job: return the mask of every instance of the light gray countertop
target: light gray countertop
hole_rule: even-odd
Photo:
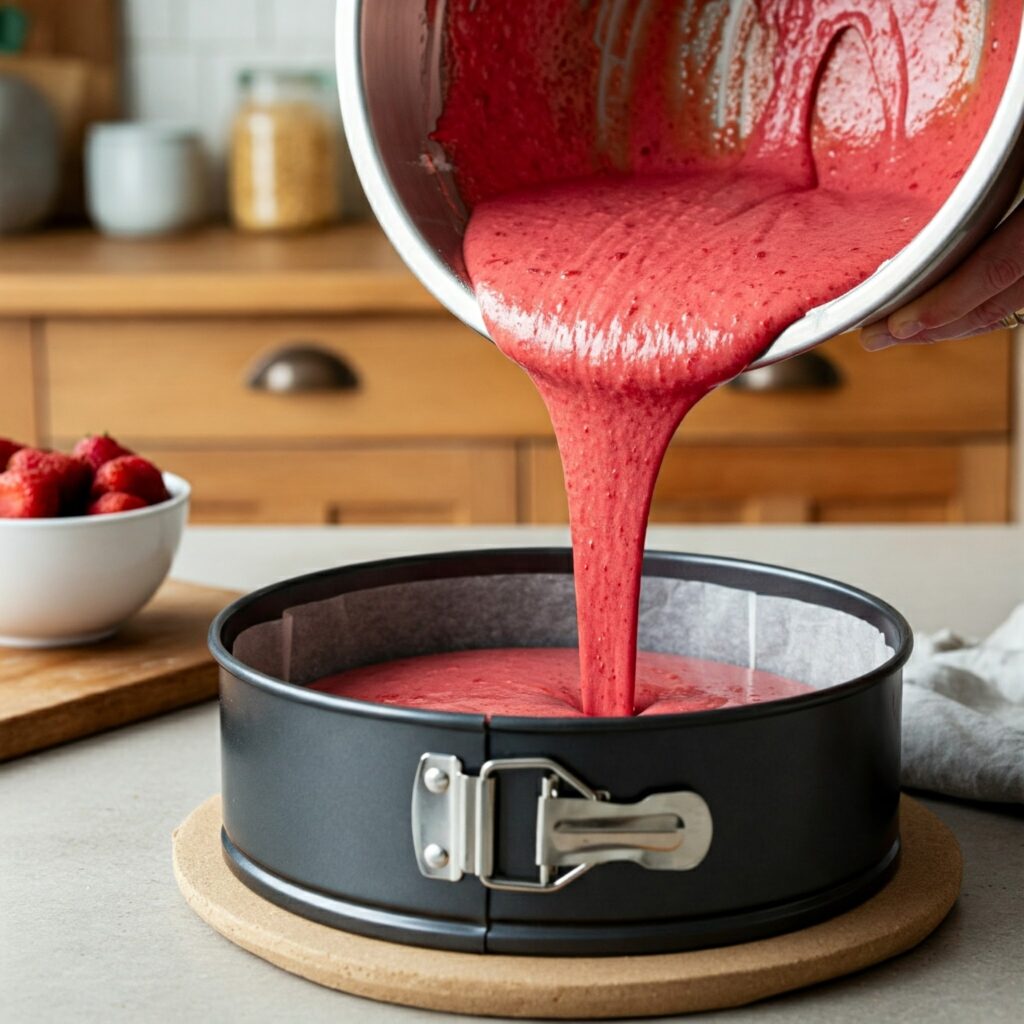
[[[296,1021],[425,1022],[444,1016],[371,1003],[331,992],[283,973],[229,944],[194,916],[177,893],[170,866],[170,832],[191,810],[219,788],[216,709],[211,703],[0,766],[0,1018],[4,1021]],[[966,873],[961,901],[937,934],[912,953],[855,976],[739,1010],[688,1018],[720,1021],[895,1022],[1020,1021],[1024,1016],[1024,812],[925,800],[955,831],[965,853]],[[1024,532],[1016,528],[853,529],[849,528],[652,529],[650,546],[752,557],[821,572],[869,588],[899,606],[919,629],[947,625],[968,633],[985,633],[1024,598]],[[565,542],[559,529],[284,529],[193,529],[187,535],[175,571],[178,578],[247,589],[271,580],[333,564],[425,550]]]

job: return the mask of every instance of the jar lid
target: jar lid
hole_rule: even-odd
[[[238,79],[239,88],[246,92],[258,101],[271,102],[299,94],[333,92],[335,79],[332,71],[316,68],[296,69],[265,67],[267,68],[246,68],[239,72]]]
[[[190,126],[174,122],[152,121],[118,121],[116,122],[97,122],[91,125],[88,130],[89,138],[112,142],[159,141],[186,141],[200,138],[198,132]]]

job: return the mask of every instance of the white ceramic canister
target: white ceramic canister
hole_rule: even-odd
[[[205,162],[199,135],[186,128],[159,123],[121,122],[96,124],[90,129],[86,144],[86,187],[88,211],[96,226],[107,234],[124,237],[137,237],[167,234],[193,227],[205,218],[208,208],[208,185]]]

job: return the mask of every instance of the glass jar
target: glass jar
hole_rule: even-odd
[[[235,224],[243,230],[279,232],[316,228],[337,219],[340,207],[339,168],[340,122],[336,107],[333,79],[325,73],[251,70],[240,75],[240,103],[233,125],[230,152],[230,207]]]

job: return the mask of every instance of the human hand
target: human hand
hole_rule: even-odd
[[[861,332],[861,344],[869,351],[877,351],[898,344],[926,344],[946,340],[966,338],[1004,326],[1015,326],[1014,313],[1024,307],[1024,206],[1009,216],[961,266],[936,286],[883,321],[868,326]]]

